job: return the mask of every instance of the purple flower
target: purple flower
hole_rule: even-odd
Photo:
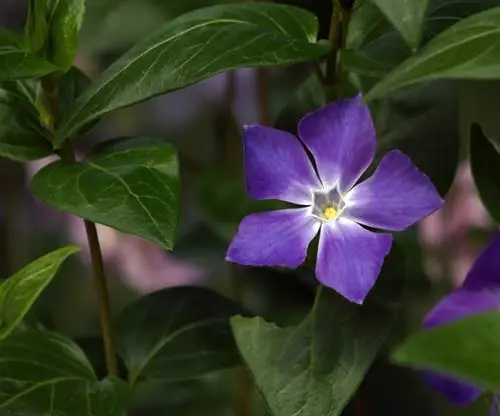
[[[361,304],[376,281],[384,259],[392,245],[391,234],[370,232],[365,226],[394,231],[403,230],[440,208],[443,201],[428,178],[400,151],[391,151],[384,157],[373,175],[362,183],[354,185],[373,161],[376,150],[376,133],[369,110],[359,95],[351,99],[337,101],[307,115],[300,120],[298,127],[299,140],[290,133],[258,125],[245,126],[244,141],[246,191],[255,199],[277,199],[299,205],[304,207],[252,214],[243,219],[227,253],[227,261],[252,266],[277,266],[295,268],[304,262],[310,242],[320,232],[316,269],[316,277],[323,285],[332,288],[351,301]],[[314,161],[309,157],[307,151],[312,155]]]
[[[424,320],[423,327],[429,328],[450,323],[474,314],[500,309],[500,231],[496,235],[488,246],[481,254],[469,272],[465,280],[460,288],[443,299],[428,314]],[[430,386],[441,393],[452,402],[459,405],[467,405],[475,401],[482,392],[482,389],[474,385],[456,378],[429,371],[422,371],[422,377]],[[499,408],[496,397],[489,415],[500,415]]]

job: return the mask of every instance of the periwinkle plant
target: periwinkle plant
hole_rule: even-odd
[[[101,378],[95,354],[70,337],[38,324],[33,306],[61,266],[79,247],[62,247],[35,260],[0,284],[0,413],[5,415],[120,416],[137,409],[142,395],[159,386],[161,397],[159,414],[185,414],[165,402],[187,386],[196,386],[187,403],[203,399],[202,387],[212,383],[234,391],[221,410],[213,404],[198,406],[203,415],[337,416],[353,409],[361,414],[376,414],[366,390],[379,362],[389,359],[417,368],[414,375],[456,403],[469,406],[482,393],[500,392],[500,366],[494,358],[500,351],[500,321],[498,291],[500,271],[498,234],[479,258],[461,287],[447,296],[425,317],[423,330],[414,334],[392,354],[395,339],[401,339],[398,315],[408,319],[420,299],[414,283],[427,278],[414,225],[444,204],[461,154],[470,161],[475,185],[494,222],[500,223],[500,159],[495,133],[498,129],[496,82],[500,77],[500,6],[491,0],[464,1],[333,0],[327,9],[331,19],[329,39],[318,39],[318,20],[303,1],[296,6],[271,2],[218,2],[174,18],[136,45],[91,81],[74,65],[86,4],[84,0],[31,0],[23,33],[0,30],[0,156],[23,164],[52,155],[57,159],[38,171],[29,184],[34,195],[57,210],[78,216],[84,221],[101,327],[99,351],[104,350],[105,376]],[[233,287],[232,300],[218,291],[198,286],[169,287],[141,297],[122,310],[113,310],[96,226],[96,222],[144,239],[175,254],[181,190],[179,167],[187,159],[165,138],[144,136],[110,137],[95,146],[85,143],[86,154],[76,156],[75,147],[87,141],[87,133],[107,114],[189,86],[211,76],[244,67],[279,68],[301,63],[307,77],[278,118],[298,127],[292,134],[266,121],[248,125],[217,150],[238,149],[243,155],[243,169],[231,167],[231,175],[245,183],[248,195],[256,200],[281,200],[296,207],[261,211],[233,187],[218,206],[227,209],[222,215],[205,215],[224,224],[226,260],[221,252],[217,258],[230,270]],[[272,313],[263,311],[242,282],[251,282],[259,267],[271,268],[270,281],[280,268],[281,286],[271,302]],[[491,96],[478,100],[467,95],[484,89],[485,80],[491,81]],[[222,179],[210,187],[211,203],[226,184]],[[291,300],[292,281],[306,301]],[[174,3],[146,0],[159,10]],[[262,96],[259,105],[269,113],[268,97]],[[309,247],[319,233],[317,255]],[[468,81],[463,90],[449,80]],[[118,6],[112,1],[99,4],[102,8]],[[412,411],[412,402],[397,412]],[[230,152],[218,161],[236,158]],[[200,238],[194,243],[214,247]],[[317,279],[309,279],[311,264]],[[412,400],[423,403],[414,390]],[[379,385],[389,381],[384,372]],[[496,399],[490,413],[498,412]]]

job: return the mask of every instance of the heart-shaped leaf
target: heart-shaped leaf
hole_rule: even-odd
[[[13,334],[0,342],[0,410],[8,415],[19,415],[42,416],[46,415],[71,416],[122,416],[127,404],[130,393],[127,383],[116,378],[107,378],[99,382],[90,364],[81,349],[69,339],[55,333],[27,330]]]
[[[198,287],[177,287],[156,292],[144,297],[124,311],[117,321],[117,335],[118,349],[126,364],[129,372],[129,379],[132,385],[143,378],[179,381],[198,377],[207,373],[228,368],[241,363],[229,324],[229,318],[233,315],[243,313],[237,304],[210,290]]]
[[[445,78],[452,79],[499,79],[500,60],[500,7],[496,7],[474,15],[455,24],[432,39],[420,53],[408,59],[394,69],[384,78],[370,90],[366,96],[367,100],[382,97],[402,87],[425,81]]]
[[[220,72],[239,67],[284,65],[314,59],[328,52],[328,46],[323,43],[316,43],[318,24],[315,15],[296,7],[258,2],[254,3],[223,5],[196,10],[186,14],[168,23],[149,39],[139,44],[110,67],[76,102],[69,117],[61,125],[58,134],[58,144],[75,134],[79,128],[93,119],[109,112],[192,84]]]
[[[401,296],[405,270],[401,252],[393,250],[385,264],[383,273],[375,289],[369,296],[363,307],[351,303],[327,288],[320,288],[313,308],[308,316],[297,326],[280,328],[259,318],[234,317],[231,321],[237,344],[243,357],[254,376],[258,387],[275,416],[315,416],[319,415],[332,416],[340,415],[371,365],[383,343],[394,320]]]
[[[14,34],[5,30],[0,29],[0,81],[5,81],[29,78],[36,78],[41,77],[56,71],[57,67],[41,58],[28,50],[23,45],[21,39]]]
[[[128,148],[128,144],[135,139],[124,139],[102,147],[83,162],[71,164],[60,161],[55,162],[40,170],[32,179],[32,188],[35,195],[45,202],[63,211],[69,212],[89,220],[112,227],[124,232],[140,236],[165,248],[171,249],[176,231],[179,206],[179,185],[177,153],[171,144],[152,140],[150,143]]]
[[[71,255],[78,251],[79,247],[69,246],[52,252],[36,260],[28,265],[0,284],[0,339],[4,338],[12,332],[20,323],[46,286],[50,283],[62,263]]]
[[[500,330],[500,313],[496,311],[471,316],[454,322],[450,324],[423,330],[411,336],[394,352],[394,360],[399,363],[436,371],[454,376],[496,390],[500,389],[500,363],[496,357],[500,348],[500,338],[498,334]]]

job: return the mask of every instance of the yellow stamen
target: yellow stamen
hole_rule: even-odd
[[[337,210],[333,207],[326,207],[323,213],[325,219],[330,220],[334,218],[337,214]]]

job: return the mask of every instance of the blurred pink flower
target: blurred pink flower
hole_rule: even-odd
[[[427,265],[431,278],[447,277],[451,279],[454,286],[459,287],[479,253],[481,247],[476,247],[467,235],[474,228],[490,228],[492,224],[490,217],[481,202],[476,191],[468,162],[463,162],[459,166],[455,180],[447,196],[443,207],[420,223],[420,237],[423,244],[429,251]]]

